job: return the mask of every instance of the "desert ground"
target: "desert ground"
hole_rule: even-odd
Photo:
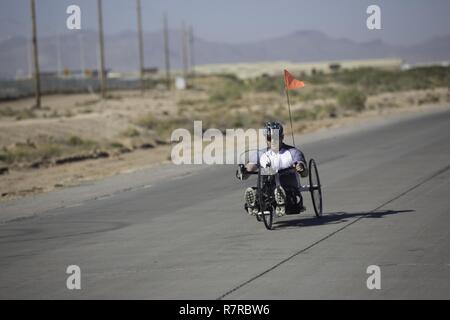
[[[138,91],[111,91],[103,101],[96,94],[61,94],[44,96],[42,109],[33,108],[33,98],[5,101],[0,102],[0,197],[2,201],[76,185],[105,177],[146,168],[170,161],[171,142],[170,135],[175,128],[185,128],[192,130],[193,120],[203,120],[203,128],[258,128],[268,119],[278,119],[285,123],[289,135],[287,106],[283,90],[279,90],[279,79],[268,75],[245,80],[227,74],[223,75],[200,76],[188,80],[188,90],[167,90],[159,88],[147,89],[143,95]],[[438,76],[439,81],[430,81],[431,85],[418,89],[411,85],[401,86],[394,90],[387,90],[379,85],[374,89],[364,90],[364,85],[343,83],[338,76],[320,76],[306,80],[307,86],[302,91],[293,93],[291,99],[294,132],[298,134],[316,131],[331,127],[351,126],[376,117],[388,117],[394,113],[427,111],[433,108],[445,108],[450,100],[450,94],[445,77]]]

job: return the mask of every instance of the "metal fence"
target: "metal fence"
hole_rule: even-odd
[[[95,93],[100,91],[100,82],[98,79],[82,78],[78,79],[74,78],[65,79],[61,78],[49,78],[41,77],[41,94],[74,93]],[[31,79],[25,79],[23,80],[0,80],[0,100],[11,100],[21,98],[29,97],[34,95],[33,80]],[[107,86],[108,90],[117,90],[140,89],[140,79],[116,79],[107,79]],[[151,86],[154,83],[147,82],[147,86]]]

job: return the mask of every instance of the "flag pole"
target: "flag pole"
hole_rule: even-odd
[[[288,107],[289,113],[290,124],[292,137],[293,143],[295,148],[296,147],[295,145],[295,141],[294,137],[292,121],[291,113],[290,102],[289,97],[288,90],[286,87],[285,89],[287,100]]]

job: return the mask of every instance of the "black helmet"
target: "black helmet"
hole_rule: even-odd
[[[274,130],[278,130],[278,134],[280,139],[283,139],[284,135],[284,132],[283,127],[280,122],[270,121],[268,122],[266,122],[264,126],[264,134],[267,139],[270,140],[272,135],[272,131]]]

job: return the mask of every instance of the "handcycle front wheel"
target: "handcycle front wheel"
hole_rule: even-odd
[[[261,173],[259,170],[258,177],[258,196],[259,208],[259,212],[262,216],[261,220],[262,219],[267,230],[272,230],[273,220],[273,209],[269,204],[268,206],[264,198],[263,189],[263,183]]]
[[[320,218],[322,216],[323,212],[322,193],[321,189],[321,185],[319,176],[317,166],[314,159],[310,159],[309,164],[309,178],[310,192],[313,205],[316,217]]]
[[[267,230],[272,230],[273,222],[273,210],[270,208],[262,208],[261,215],[262,215],[262,219]]]
[[[267,230],[272,230],[273,222],[273,209],[266,206],[267,205],[263,203],[260,207],[260,211],[262,216],[262,219]]]

